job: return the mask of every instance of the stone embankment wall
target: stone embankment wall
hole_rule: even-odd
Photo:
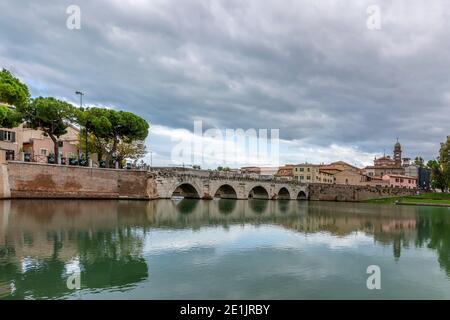
[[[155,187],[152,182],[151,175],[145,171],[120,170],[56,165],[50,164],[40,164],[24,162],[10,162],[6,165],[1,165],[0,176],[2,182],[0,185],[0,195],[3,198],[80,198],[103,199],[117,199],[121,198],[138,199],[147,199],[155,197]]]
[[[270,199],[276,199],[282,188],[288,191],[291,199],[297,199],[297,195],[302,191],[311,200],[346,201],[357,201],[415,194],[416,190],[382,187],[316,184],[306,185],[293,182],[268,181],[251,179],[241,179],[207,176],[175,175],[144,171],[107,169],[32,163],[26,162],[10,162],[0,165],[0,198],[68,198],[91,199],[147,199],[170,198],[175,189],[182,184],[188,183],[194,187],[200,198],[209,199],[213,197],[222,185],[227,184],[235,189],[238,199],[247,199],[251,189],[257,186],[264,187],[267,191]]]
[[[417,190],[413,189],[367,186],[360,186],[340,185],[334,184],[330,185],[326,184],[311,184],[309,187],[309,200],[336,201],[361,201],[365,200],[387,198],[391,197],[412,195],[416,194]]]

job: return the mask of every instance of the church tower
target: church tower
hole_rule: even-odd
[[[402,153],[401,146],[397,138],[397,141],[394,147],[394,157],[395,165],[399,167],[403,166],[402,165]]]

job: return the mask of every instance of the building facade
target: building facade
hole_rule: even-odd
[[[431,176],[431,172],[428,168],[424,168],[419,166],[415,164],[409,164],[405,166],[404,167],[406,176],[410,176],[415,178],[417,183],[417,187],[420,189],[425,190],[430,190],[431,188],[431,181],[430,183]]]
[[[287,179],[288,180],[292,180],[294,177],[293,170],[294,172],[294,165],[290,164],[287,164],[287,165],[280,167],[277,172],[275,176],[279,178]]]
[[[306,164],[301,164],[295,165],[293,169],[293,173],[294,179],[300,182],[305,183],[318,183],[333,184],[334,180],[333,174],[326,171],[322,170],[320,165],[313,164],[309,164],[305,163]]]
[[[401,188],[416,189],[417,187],[417,179],[413,177],[402,175],[391,174],[387,174],[382,177],[384,181],[388,182],[389,186],[394,187]]]
[[[393,153],[393,159],[388,155],[384,155],[383,157],[374,159],[374,166],[368,166],[363,169],[363,173],[370,177],[382,177],[388,174],[405,175],[405,170],[402,164],[402,151],[400,143],[399,144],[398,140],[394,146]]]
[[[321,166],[321,169],[333,170],[340,171],[346,171],[361,172],[361,169],[346,162],[342,161],[339,161],[331,163],[328,165]]]
[[[40,130],[28,128],[23,124],[21,124],[17,127],[13,128],[0,128],[0,149],[5,150],[6,154],[6,160],[23,160],[24,155],[27,155],[29,161],[38,162],[47,162],[47,156],[54,153],[54,142]],[[79,151],[78,145],[79,137],[79,129],[70,125],[67,129],[67,133],[59,137],[58,141],[60,156],[63,158],[78,157]]]
[[[370,177],[360,172],[345,170],[334,174],[334,183],[338,184],[362,186],[386,186],[389,184],[378,177]]]

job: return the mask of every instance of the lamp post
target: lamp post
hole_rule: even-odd
[[[88,136],[87,127],[87,123],[85,123],[85,152],[86,162],[88,165]],[[80,91],[76,91],[75,94],[80,96],[80,110],[83,106],[83,99],[84,93]]]

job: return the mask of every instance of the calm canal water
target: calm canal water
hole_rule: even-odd
[[[349,203],[251,200],[247,201],[221,200],[203,201],[199,200],[117,201],[18,200],[0,202],[0,299],[275,299],[347,299],[450,298],[450,208],[402,206]],[[368,265],[378,265],[381,269],[381,290],[367,290]],[[81,290],[72,290],[67,287],[67,278],[78,272],[80,276]]]

